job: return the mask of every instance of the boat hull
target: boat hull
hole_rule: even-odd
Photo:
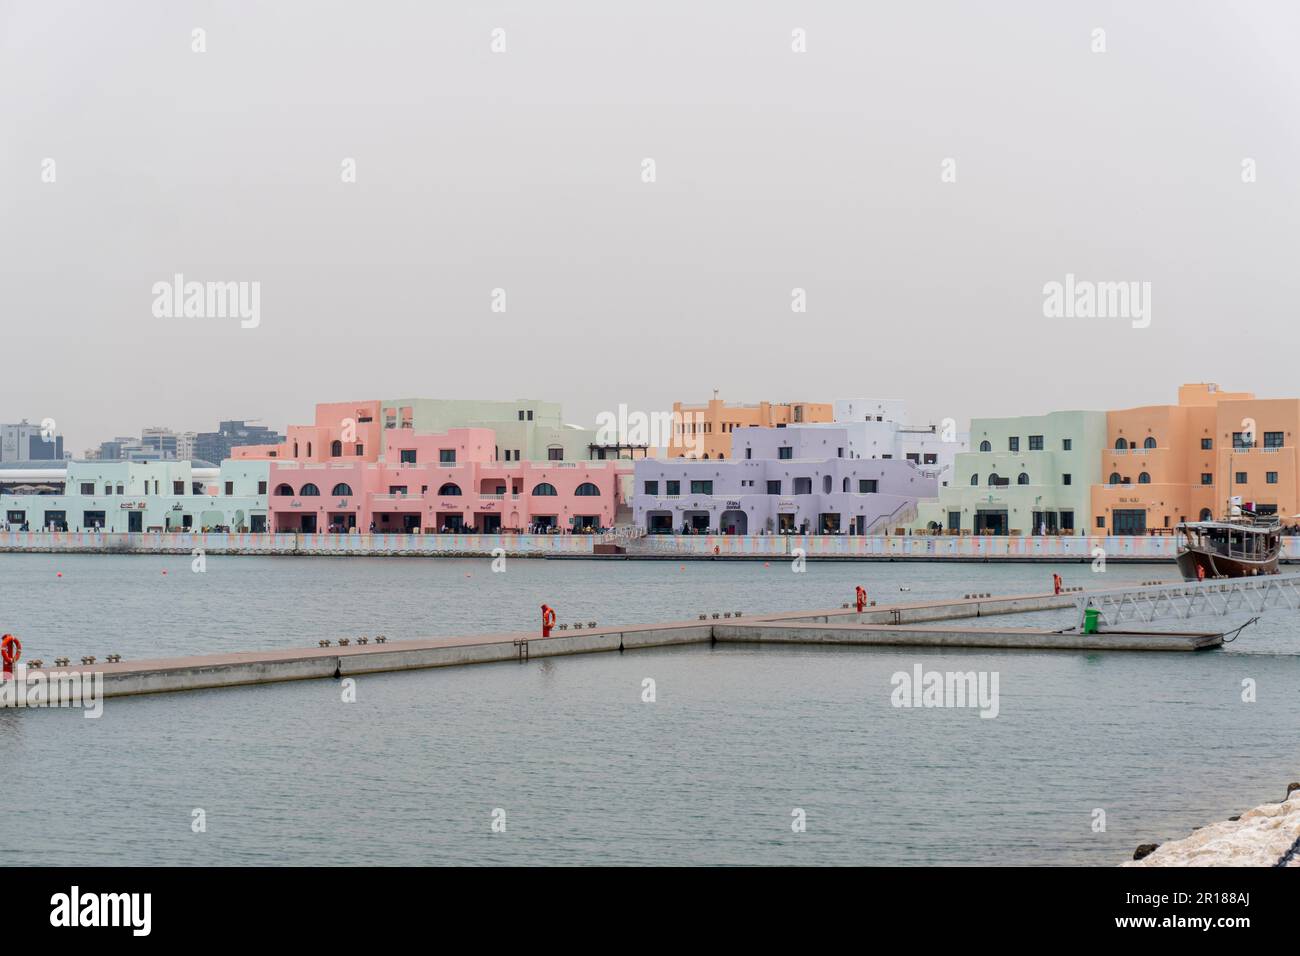
[[[1184,549],[1178,554],[1177,561],[1180,572],[1185,580],[1193,581],[1199,579],[1198,568],[1204,568],[1204,579],[1249,577],[1264,574],[1276,574],[1279,570],[1277,553],[1259,561],[1250,561],[1193,549]]]

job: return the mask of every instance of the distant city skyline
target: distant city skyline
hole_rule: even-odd
[[[281,429],[320,401],[395,394],[556,400],[577,425],[621,405],[650,411],[720,393],[731,401],[817,401],[852,396],[902,397],[918,422],[1167,402],[1181,382],[1213,381],[1266,396],[1292,393],[1300,276],[1292,261],[1300,222],[1300,138],[1290,123],[1300,89],[1293,48],[1300,8],[1286,4],[1152,3],[1091,9],[1033,3],[786,7],[660,1],[629,27],[629,7],[580,1],[534,7],[403,7],[381,17],[300,1],[250,8],[149,0],[130,21],[110,6],[0,1],[0,288],[8,352],[1,418],[55,419],[72,453],[154,423],[197,432],[238,411]],[[196,300],[154,291],[179,275],[202,286]],[[255,324],[237,313],[257,303]]]

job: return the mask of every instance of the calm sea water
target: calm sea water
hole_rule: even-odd
[[[343,704],[337,683],[322,681],[107,701],[99,721],[72,711],[0,711],[0,752],[5,810],[0,816],[0,864],[413,864],[442,863],[975,864],[979,863],[1116,864],[1140,842],[1163,841],[1281,795],[1300,774],[1300,638],[1295,615],[1272,613],[1224,650],[1189,654],[736,647],[655,650],[366,677],[358,681],[356,703]],[[495,575],[488,560],[209,558],[204,574],[192,573],[189,558],[0,555],[4,630],[22,635],[27,657],[119,653],[129,658],[314,644],[319,637],[385,633],[392,639],[530,628],[543,601],[559,608],[561,621],[643,622],[728,610],[757,611],[839,606],[861,582],[879,602],[1044,590],[1054,569],[1071,585],[1124,584],[1173,575],[1170,568],[1111,565],[1103,579],[1083,566],[810,563],[802,575],[783,563],[514,561]],[[970,710],[893,708],[891,675],[920,663],[927,670],[998,671],[1001,711],[995,720]],[[1258,702],[1241,702],[1242,680],[1256,681]],[[791,832],[793,809],[806,811],[807,831]],[[657,702],[642,703],[643,679],[655,680]],[[190,829],[195,809],[205,811],[206,833]],[[1038,614],[1009,619],[1024,624],[1064,619]],[[491,831],[497,808],[505,812],[506,832]],[[1105,832],[1092,830],[1096,808],[1105,810]]]

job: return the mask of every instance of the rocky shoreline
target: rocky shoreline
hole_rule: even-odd
[[[1282,802],[1263,804],[1228,820],[1198,828],[1188,837],[1163,844],[1143,844],[1135,851],[1133,860],[1123,866],[1227,866],[1300,867],[1300,783],[1291,783]]]

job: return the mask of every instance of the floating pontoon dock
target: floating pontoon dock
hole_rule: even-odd
[[[947,625],[947,621],[1072,608],[1083,599],[1116,592],[1083,592],[1077,589],[1060,593],[1001,596],[978,594],[951,600],[913,602],[882,606],[752,615],[736,611],[701,614],[694,620],[623,627],[598,627],[593,624],[562,625],[545,639],[536,632],[409,640],[329,641],[327,646],[105,663],[89,660],[79,665],[49,667],[47,662],[25,671],[27,682],[43,680],[55,696],[60,676],[102,674],[104,697],[350,676],[477,663],[523,661],[541,657],[696,644],[761,644],[1024,649],[1029,650],[1085,650],[1192,651],[1221,645],[1223,632],[1111,630],[1087,635],[1076,628],[1057,630],[1029,627]],[[28,658],[35,658],[42,642],[38,635],[27,635]]]

